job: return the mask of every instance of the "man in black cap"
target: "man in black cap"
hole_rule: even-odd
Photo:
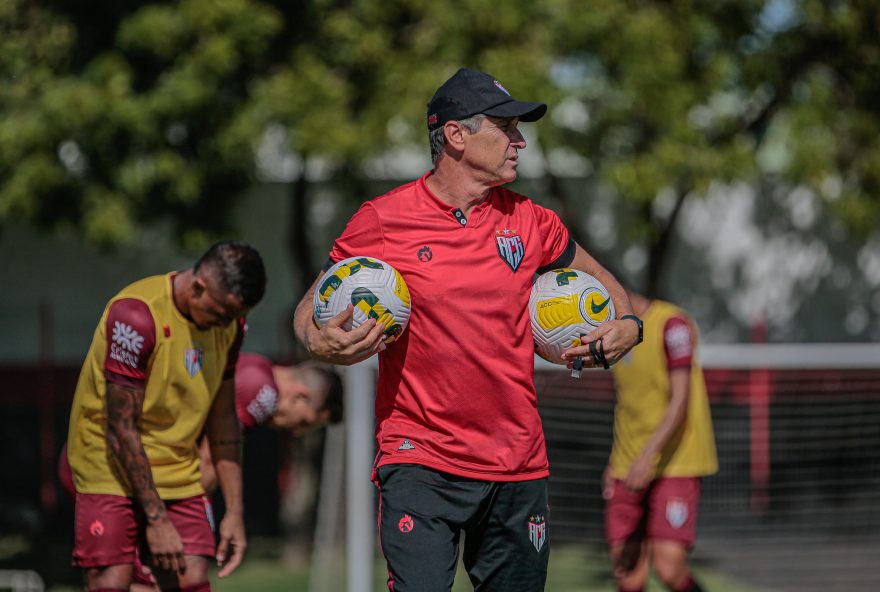
[[[396,591],[446,592],[452,589],[461,534],[465,534],[463,560],[476,591],[543,591],[549,554],[547,490],[548,464],[533,378],[534,349],[527,306],[533,274],[571,266],[596,276],[608,289],[619,315],[632,314],[631,306],[621,285],[572,239],[556,214],[503,187],[516,179],[519,153],[527,145],[518,128],[520,121],[537,121],[547,110],[546,104],[517,101],[493,76],[463,68],[440,87],[428,105],[427,120],[434,168],[419,179],[363,204],[332,248],[327,266],[351,256],[373,256],[390,263],[406,280],[413,305],[408,328],[398,340],[385,347],[382,325],[373,320],[347,332],[344,327],[353,314],[351,307],[319,329],[312,319],[312,298],[318,279],[297,307],[294,323],[297,337],[315,358],[338,364],[352,364],[381,351],[376,403],[378,453],[373,477],[380,489],[380,536],[389,571],[389,589]],[[638,341],[638,319],[607,322],[590,334],[591,341],[602,340],[607,361],[614,364]],[[588,353],[588,344],[567,350],[568,361]]]

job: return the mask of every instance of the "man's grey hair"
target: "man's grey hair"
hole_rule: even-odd
[[[443,154],[446,141],[445,142],[444,125],[429,132],[429,139],[432,163],[436,166]],[[468,118],[458,121],[471,135],[477,132],[486,116],[485,114],[479,113]]]

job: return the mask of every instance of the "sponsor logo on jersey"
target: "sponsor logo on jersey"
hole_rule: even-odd
[[[546,523],[544,517],[540,515],[534,515],[529,517],[528,526],[529,538],[538,552],[540,551],[546,540]]]
[[[418,259],[422,262],[428,262],[432,260],[433,254],[430,248],[425,244],[417,253]]]
[[[270,384],[263,384],[255,398],[248,403],[246,409],[257,424],[262,424],[276,411],[278,399],[278,394],[276,389]]]
[[[691,334],[687,326],[683,325],[674,325],[665,332],[664,337],[668,352],[669,357],[674,359],[688,357],[693,354],[693,346],[691,338]]]
[[[508,265],[515,273],[524,259],[524,245],[522,239],[516,231],[506,228],[502,230],[496,230],[496,245],[499,255]]]
[[[139,355],[143,347],[144,339],[133,327],[125,323],[119,321],[115,321],[112,333],[109,354],[111,359],[136,369],[139,364]]]
[[[193,377],[199,372],[202,366],[204,351],[205,350],[194,345],[194,348],[186,348],[184,352],[184,361],[185,367],[190,376]]]
[[[404,533],[408,533],[412,531],[414,527],[414,522],[411,516],[406,514],[398,521],[398,527],[400,531]]]
[[[404,439],[400,446],[399,446],[397,450],[400,451],[414,450],[415,446],[413,445],[409,439]]]
[[[688,518],[688,507],[685,501],[680,498],[672,498],[667,502],[665,515],[668,522],[672,528],[677,529],[681,528],[686,522]]]

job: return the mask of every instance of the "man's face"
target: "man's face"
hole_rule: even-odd
[[[482,121],[479,131],[473,134],[465,133],[465,148],[463,158],[473,168],[484,183],[490,186],[498,186],[514,181],[517,177],[518,151],[526,147],[526,142],[518,128],[519,118],[499,118],[488,116]]]
[[[216,327],[225,327],[237,319],[246,315],[248,310],[236,296],[231,293],[225,291],[211,273],[201,273],[196,276],[189,302],[189,315],[193,323],[202,331]]]
[[[329,423],[330,413],[327,409],[320,406],[322,395],[313,388],[296,379],[285,379],[284,384],[279,384],[279,391],[277,408],[270,420],[272,427],[288,430],[295,436],[299,437],[310,431],[324,426]]]

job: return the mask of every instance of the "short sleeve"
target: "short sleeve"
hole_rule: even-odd
[[[664,347],[667,358],[667,366],[669,370],[680,368],[689,368],[692,364],[694,348],[694,336],[689,322],[683,316],[676,316],[667,320],[663,332],[663,339]]]
[[[141,388],[146,384],[148,363],[156,344],[155,322],[147,304],[140,300],[128,298],[118,300],[112,303],[106,317],[105,328],[107,343],[107,350],[104,362],[104,372],[106,380],[119,384]]]
[[[342,234],[335,242],[330,252],[329,258],[334,263],[350,257],[359,256],[375,257],[380,259],[384,257],[384,239],[378,214],[371,202],[366,202],[361,207],[351,218]]]
[[[239,421],[243,427],[250,428],[266,422],[276,411],[278,402],[278,391],[272,370],[272,362],[266,358],[253,354],[242,354],[239,359],[236,368],[235,394],[236,400],[236,411]]]
[[[239,318],[236,323],[237,327],[235,338],[229,350],[227,357],[227,361],[223,376],[223,380],[227,380],[235,377],[236,366],[247,329],[247,323],[245,318]]]
[[[532,204],[534,212],[537,229],[540,237],[542,249],[542,257],[538,271],[540,273],[561,267],[567,267],[574,260],[575,248],[574,242],[570,237],[569,232],[555,212],[536,204]]]

